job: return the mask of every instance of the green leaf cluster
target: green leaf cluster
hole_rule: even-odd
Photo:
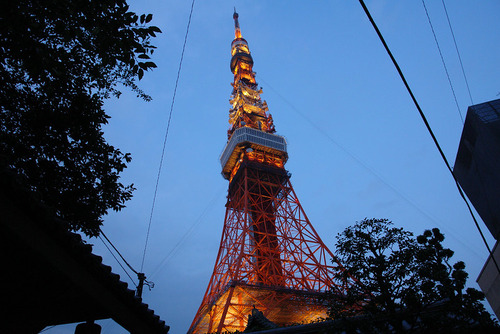
[[[130,88],[140,98],[150,100],[149,96],[138,88],[135,81],[157,65],[149,60],[155,49],[150,40],[161,30],[148,24],[152,18],[151,14],[139,16],[131,11],[125,0],[18,0],[2,2],[0,6],[0,114],[0,167],[15,170],[30,189],[36,192],[41,201],[67,222],[69,229],[82,231],[91,236],[98,235],[103,216],[110,209],[119,211],[132,196],[133,186],[119,183],[119,175],[132,158],[108,143],[103,136],[102,127],[109,119],[103,108],[104,100],[112,96],[120,96],[119,86]]]
[[[330,303],[330,317],[334,319],[345,319],[345,327],[355,332],[370,333],[406,333],[410,332],[425,333],[432,331],[447,333],[466,332],[472,330],[484,332],[497,332],[499,328],[483,305],[484,295],[478,290],[466,287],[467,274],[463,261],[452,263],[453,251],[443,246],[444,236],[437,228],[427,230],[415,238],[411,232],[395,227],[388,219],[365,219],[347,228],[337,236],[336,250],[335,254],[346,270],[342,275],[346,277],[355,277],[358,282],[343,297],[335,296]],[[363,321],[355,321],[359,317]]]

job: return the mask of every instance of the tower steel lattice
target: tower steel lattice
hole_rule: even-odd
[[[266,103],[260,96],[262,90],[258,89],[253,70],[253,60],[246,40],[242,38],[236,11],[233,16],[235,23],[235,37],[231,46],[232,57],[230,65],[234,78],[229,119],[228,142],[221,156],[222,174],[229,182],[224,225],[220,246],[212,276],[200,307],[192,323],[188,333],[208,333],[230,331],[243,331],[253,307],[259,308],[270,321],[280,325],[307,322],[326,316],[325,292],[329,290],[342,296],[354,281],[341,279],[339,273],[344,269],[324,244],[308,219],[290,183],[290,174],[283,168],[288,158],[285,138],[275,134],[275,128]]]

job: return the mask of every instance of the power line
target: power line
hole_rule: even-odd
[[[205,208],[200,215],[186,232],[178,241],[176,244],[170,251],[162,260],[156,268],[151,274],[151,277],[156,276],[165,263],[175,254],[183,243],[191,236],[195,229],[202,221],[202,219],[206,214],[211,207],[212,209],[214,203],[223,191],[225,187],[222,187],[216,192],[208,204]]]
[[[142,258],[141,267],[141,273],[143,269],[147,247],[149,239],[150,232],[153,214],[156,200],[161,171],[163,163],[166,145],[168,135],[170,126],[176,94],[183,60],[186,45],[193,11],[195,0],[193,0],[191,6],[188,22],[180,59],[175,85],[171,103],[169,115],[165,134],[164,138],[162,151],[158,170],[154,193],[148,226],[145,244]]]
[[[101,236],[100,234],[99,237],[102,242],[119,265],[135,286],[137,287],[137,285],[129,274],[125,268],[118,259],[108,246],[104,241]],[[116,249],[112,243],[106,238],[112,247],[116,250]],[[121,257],[121,255],[118,251],[118,253]],[[128,263],[125,261],[124,259],[125,263]],[[101,233],[103,233],[102,230]],[[123,257],[122,258],[123,260]]]
[[[150,288],[154,286],[154,283],[147,281],[143,272],[143,268],[147,246],[149,238],[153,212],[154,210],[157,193],[159,182],[163,161],[166,145],[175,99],[176,93],[180,76],[180,73],[186,45],[195,0],[193,0],[191,6],[190,13],[180,60],[175,86],[172,99],[168,121],[163,143],[162,152],[158,171],[152,205],[144,249],[141,265],[141,272],[136,271],[125,259],[122,255],[101,229],[99,237],[105,246],[126,274],[137,288],[137,296],[141,298],[143,284],[147,284]],[[139,282],[137,286],[134,281],[125,268],[101,237],[101,234],[120,257],[127,266],[131,270],[138,276]]]
[[[491,250],[479,225],[470,205],[467,200],[450,165],[427,120],[410,87],[406,80],[402,71],[389,48],[363,0],[359,0],[360,3],[383,45],[391,59],[399,75],[403,82],[415,105],[421,117],[439,152],[445,164],[452,176],[454,180],[458,190],[468,209],[478,231],[487,249],[489,254],[500,274],[500,268],[495,259]]]
[[[424,216],[442,228],[446,229],[447,233],[449,234],[465,247],[469,249],[473,253],[480,258],[480,255],[472,248],[465,243],[451,230],[447,229],[447,227],[422,209],[411,199],[405,194],[383,178],[376,170],[344,146],[335,140],[331,135],[318,125],[281,94],[260,76],[258,77],[259,81],[265,84],[269,88],[280,98],[291,107],[291,109],[304,119],[320,133],[326,137],[331,142],[352,159],[395,193]]]
[[[424,0],[422,0],[422,3],[425,10],[426,15],[436,43],[437,48],[439,52],[442,63],[452,92],[458,111],[463,125],[464,123],[464,119],[459,106],[457,99],[448,70],[437,38],[436,34],[434,29]]]
[[[442,0],[442,2],[446,15],[447,19],[450,29],[453,39],[455,47],[459,60],[466,85],[468,92],[470,98],[471,104],[474,104],[471,93],[466,75],[460,53],[458,47],[453,30],[446,6],[444,0]]]
[[[127,266],[136,274],[138,274],[138,272],[129,264],[118,250],[114,245],[108,238],[102,230],[103,229],[99,229],[100,231],[100,235],[101,233],[104,237],[112,247],[117,253]]]
[[[154,283],[150,281],[146,280],[145,274],[141,272],[137,272],[125,259],[122,255],[114,245],[107,237],[100,228],[100,233],[99,237],[106,247],[111,254],[136,287],[136,297],[142,298],[142,292],[145,283],[150,289],[154,287]],[[127,266],[136,274],[139,282],[140,283],[136,284],[130,275],[111,250],[101,237],[101,235],[103,236],[116,252]]]

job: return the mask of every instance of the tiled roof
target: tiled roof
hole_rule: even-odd
[[[130,333],[168,333],[169,327],[139,298],[135,297],[134,291],[128,288],[127,284],[121,281],[119,275],[113,273],[110,267],[102,263],[102,258],[92,253],[92,246],[85,243],[78,234],[67,231],[62,222],[36,199],[32,193],[21,187],[11,172],[0,171],[0,207],[1,217],[0,250],[2,265],[5,270],[4,276],[8,280],[3,304],[9,306],[5,316],[9,321],[6,328],[2,326],[7,332],[35,332],[52,325],[111,318]]]

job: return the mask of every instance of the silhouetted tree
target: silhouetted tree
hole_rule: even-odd
[[[119,175],[132,157],[107,143],[103,136],[102,125],[107,123],[109,117],[103,109],[104,100],[112,96],[120,96],[119,85],[130,88],[146,101],[151,99],[135,85],[136,78],[141,79],[145,71],[157,66],[149,59],[155,48],[149,41],[161,30],[148,24],[152,18],[151,14],[139,16],[129,10],[125,0],[18,0],[0,2],[0,167],[13,169],[45,205],[51,208],[69,224],[69,229],[82,231],[89,236],[98,235],[103,216],[109,209],[120,210],[132,196],[133,186],[119,183]]]
[[[468,275],[465,270],[465,264],[460,261],[454,264],[449,263],[454,251],[442,246],[444,235],[436,228],[426,231],[415,239],[412,233],[396,227],[386,219],[365,219],[347,228],[337,236],[336,255],[347,270],[345,275],[353,275],[360,283],[349,290],[345,299],[332,303],[330,315],[333,319],[345,318],[347,328],[363,332],[397,333],[406,332],[428,332],[433,331],[444,333],[468,332],[472,329],[484,332],[498,331],[498,326],[481,302],[485,297],[479,290],[465,287]],[[357,321],[355,316],[361,316],[362,321]]]

